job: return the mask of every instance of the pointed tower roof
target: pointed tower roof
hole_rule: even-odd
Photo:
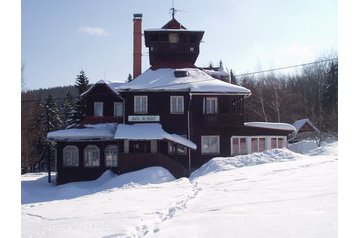
[[[173,17],[169,22],[164,25],[161,29],[188,29],[186,28]]]

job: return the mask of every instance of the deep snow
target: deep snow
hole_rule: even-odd
[[[224,158],[215,158],[193,173],[190,178],[175,179],[166,169],[154,167],[119,176],[107,172],[95,181],[65,184],[57,187],[52,184],[47,184],[46,174],[28,174],[22,176],[22,237],[192,237],[337,237],[337,167],[338,161],[337,142],[302,154],[298,154],[286,149],[277,149],[249,155]]]

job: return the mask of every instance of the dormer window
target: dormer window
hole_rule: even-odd
[[[179,41],[179,37],[177,33],[170,33],[169,36],[169,43],[178,43]]]

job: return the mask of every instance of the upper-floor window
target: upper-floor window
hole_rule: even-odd
[[[178,43],[179,41],[179,37],[177,33],[170,33],[169,36],[169,43]]]
[[[63,152],[63,166],[79,166],[79,151],[77,147],[78,146],[68,145],[64,147]]]
[[[204,97],[203,100],[203,113],[206,114],[217,114],[218,112],[218,101],[217,97]]]
[[[171,96],[170,99],[170,113],[173,114],[183,114],[184,112],[184,96]]]
[[[88,145],[84,150],[84,166],[87,167],[96,167],[100,166],[100,152],[99,148],[95,145]]]
[[[101,117],[103,116],[103,102],[94,102],[94,116]]]
[[[123,115],[123,103],[121,102],[114,102],[114,116],[117,117],[122,117]]]
[[[141,114],[146,114],[148,111],[148,97],[146,96],[134,96],[134,113]]]

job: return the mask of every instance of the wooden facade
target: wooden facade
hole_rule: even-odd
[[[98,178],[105,170],[110,169],[119,174],[153,166],[161,166],[168,169],[176,177],[187,176],[193,171],[216,156],[233,156],[233,137],[247,137],[248,145],[251,141],[256,141],[255,136],[267,137],[266,145],[270,145],[269,139],[273,136],[286,137],[292,130],[246,126],[244,112],[245,98],[250,94],[231,91],[225,91],[221,90],[193,92],[190,88],[184,89],[167,89],[163,87],[159,90],[142,90],[130,89],[131,84],[129,83],[118,90],[113,88],[109,82],[100,81],[82,95],[87,104],[86,116],[79,127],[86,127],[86,124],[98,124],[115,123],[119,124],[154,123],[160,124],[163,130],[167,133],[183,136],[188,143],[177,140],[145,138],[137,139],[115,139],[115,137],[92,140],[88,138],[74,139],[65,138],[57,141],[57,185],[73,181],[89,180]],[[194,64],[199,52],[199,45],[203,35],[204,31],[188,31],[173,18],[160,30],[145,31],[146,46],[149,47],[151,70],[155,70],[159,68],[182,68],[182,66],[197,69]],[[92,145],[99,151],[99,161],[93,166],[85,166],[84,157],[85,149]],[[73,146],[73,152],[78,158],[74,166],[66,166],[62,163],[65,161],[64,149]],[[117,161],[115,166],[106,166],[105,152],[109,145],[116,149],[115,160]],[[115,104],[120,102],[123,107],[120,115],[115,115]],[[143,110],[137,111],[135,100],[143,100]],[[183,72],[174,72],[176,78],[186,77],[184,70]],[[169,36],[172,32],[177,38],[175,42],[169,42]],[[172,110],[173,100],[178,100],[176,110]],[[190,148],[189,142],[196,144],[196,149]],[[235,90],[240,87],[231,85]],[[100,106],[96,109],[96,104]]]

